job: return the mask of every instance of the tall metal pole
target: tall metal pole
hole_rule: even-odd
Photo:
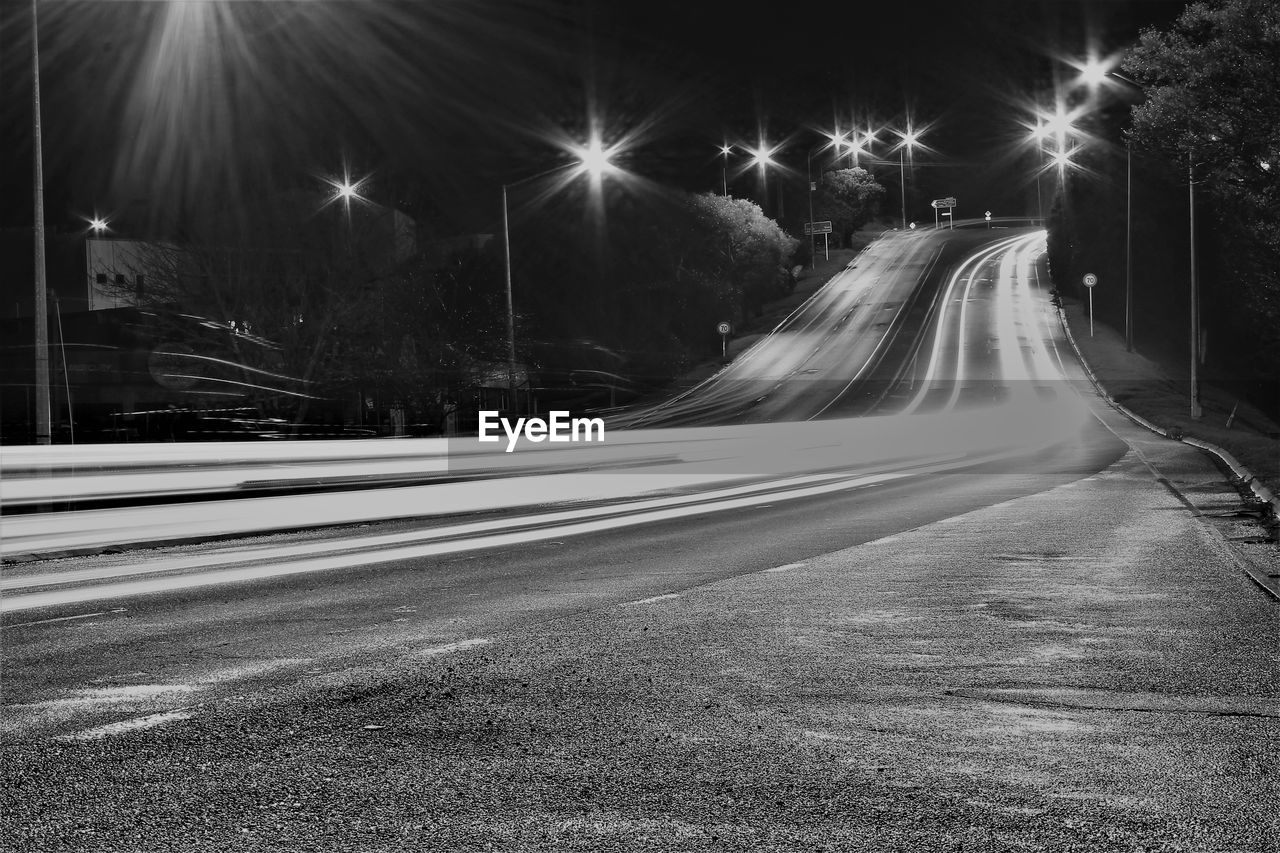
[[[1039,219],[1042,227],[1044,226],[1045,222],[1042,192],[1042,174],[1044,162],[1043,151],[1043,141],[1040,141],[1039,154],[1036,173],[1037,202]]]
[[[1127,166],[1126,189],[1126,273],[1125,296],[1125,335],[1127,352],[1133,352],[1133,295],[1132,266],[1132,148],[1130,140],[1126,140],[1126,156]]]
[[[902,148],[900,148],[900,181],[901,193],[902,215],[902,226],[905,231],[907,224],[905,192],[905,168],[904,153]]]
[[[1199,364],[1200,348],[1199,335],[1200,329],[1196,248],[1194,173],[1194,168],[1189,150],[1188,157],[1189,220],[1190,252],[1190,333],[1191,355],[1190,390],[1190,417],[1197,420],[1203,415],[1199,397]]]
[[[38,26],[37,0],[32,0],[33,134],[34,172],[34,300],[36,443],[40,445],[51,445],[50,376],[48,345],[47,291],[46,272],[40,96],[39,81]]]
[[[504,263],[505,275],[507,320],[508,368],[508,385],[510,397],[510,404],[514,410],[516,406],[516,364],[514,318],[508,208],[507,185],[503,184],[502,189]]]
[[[727,198],[727,167],[728,151],[724,150],[722,153],[722,195]]]
[[[813,197],[814,187],[814,183],[812,179],[812,156],[813,150],[810,148],[807,158],[807,168],[808,188],[809,222],[811,257],[811,269],[815,268],[816,264],[816,251],[813,231],[814,223]]]

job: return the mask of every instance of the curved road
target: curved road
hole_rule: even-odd
[[[545,483],[548,499],[523,498],[503,513],[413,516],[377,524],[6,566],[3,834],[24,849],[602,849],[1174,849],[1263,851],[1274,837],[1275,794],[1263,788],[1277,721],[1273,612],[1195,513],[1231,508],[1203,458],[1145,437],[1089,395],[1047,301],[1040,234],[962,231],[886,239],[733,367],[693,393],[635,418],[660,425],[731,422],[702,455],[659,463],[696,478],[648,481],[642,465],[626,494],[602,496]],[[809,429],[755,425],[757,419],[823,420]],[[328,496],[353,508],[388,491]],[[607,465],[587,478],[618,479]]]

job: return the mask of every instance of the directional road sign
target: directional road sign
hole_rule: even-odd
[[[930,205],[936,209],[957,207],[957,201],[955,197],[948,197],[946,198],[933,200]]]
[[[832,233],[832,221],[818,221],[804,224],[804,235],[819,234],[827,234]]]

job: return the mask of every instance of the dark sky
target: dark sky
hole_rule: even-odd
[[[610,142],[626,141],[625,165],[662,186],[708,191],[720,183],[717,144],[753,141],[762,131],[771,143],[788,142],[779,158],[798,171],[818,138],[811,128],[840,121],[928,124],[930,152],[916,158],[920,191],[951,195],[1000,182],[1029,99],[1052,92],[1054,74],[1071,72],[1054,57],[1113,52],[1134,41],[1141,25],[1168,25],[1184,4],[1149,0],[917,0],[904,4],[790,3],[770,7],[717,0],[490,0],[187,2],[41,0],[40,34],[46,182],[50,225],[72,227],[94,208],[137,230],[155,230],[198,207],[233,213],[276,185],[317,184],[321,175],[373,173],[370,196],[404,207],[444,232],[493,229],[497,186],[563,162],[556,136],[581,138],[595,122]],[[3,10],[4,226],[30,225],[30,4],[5,0]],[[749,175],[733,185],[740,196],[755,189]]]

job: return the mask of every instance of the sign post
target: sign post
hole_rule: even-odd
[[[985,212],[985,218],[987,225],[989,231],[991,227],[991,217],[992,215],[990,209]]]
[[[832,221],[817,221],[804,223],[804,234],[808,236],[819,234],[824,235],[824,252],[825,256],[829,261],[829,248],[828,235],[833,232]]]
[[[954,221],[953,210],[958,202],[954,196],[941,199],[936,199],[931,202],[931,206],[935,209],[935,227],[938,227],[938,221],[939,211],[946,211],[939,214],[950,217],[950,228],[954,231]]]
[[[722,359],[727,354],[727,337],[731,330],[731,325],[727,322],[720,322],[717,327],[717,332],[722,336]]]
[[[1089,298],[1090,336],[1094,337],[1093,304],[1093,289],[1098,282],[1098,277],[1093,273],[1086,273],[1083,277],[1083,282],[1088,290]]]

